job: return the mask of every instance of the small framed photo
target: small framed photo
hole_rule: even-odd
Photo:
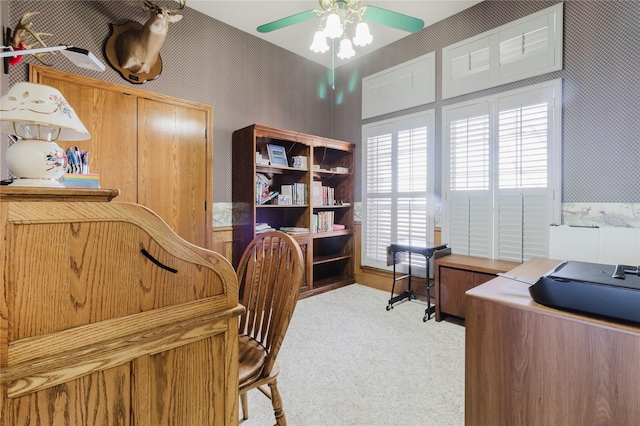
[[[267,148],[271,165],[277,165],[288,166],[288,163],[285,149],[281,146],[271,144],[267,144]]]

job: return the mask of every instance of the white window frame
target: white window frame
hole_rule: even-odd
[[[469,244],[470,250],[465,253],[458,251],[459,254],[465,254],[473,256],[514,260],[527,260],[526,252],[523,259],[515,259],[499,255],[498,204],[499,196],[541,196],[546,197],[546,211],[549,221],[547,225],[561,222],[561,184],[562,78],[550,81],[443,107],[442,114],[442,190],[443,197],[442,238],[443,243],[449,243],[456,238],[456,230],[452,230],[452,204],[460,208],[464,203],[461,198],[467,196],[470,203],[488,200],[486,217],[482,216],[481,223],[470,223],[478,229],[485,225],[488,231],[486,236]],[[498,161],[498,117],[500,109],[500,102],[510,102],[519,96],[525,97],[537,94],[544,91],[550,104],[548,108],[547,137],[547,187],[530,189],[515,190],[499,188],[497,169]],[[484,191],[453,191],[450,187],[450,136],[449,121],[465,109],[470,110],[475,109],[488,111],[489,117],[489,187]],[[549,234],[547,230],[543,236],[547,242],[545,250],[547,254]]]
[[[362,158],[362,252],[361,257],[362,265],[387,270],[392,270],[392,266],[387,265],[386,257],[381,256],[377,259],[367,258],[368,237],[367,232],[369,221],[367,217],[367,211],[369,200],[367,184],[368,180],[367,160],[368,146],[368,137],[389,132],[393,135],[393,167],[397,169],[396,161],[397,139],[398,132],[412,128],[427,127],[427,181],[425,198],[426,202],[426,239],[432,242],[434,233],[434,219],[435,155],[435,110],[430,110],[372,123],[362,126],[363,153]],[[394,215],[397,200],[402,197],[402,192],[397,191],[397,173],[394,169],[392,187],[389,196],[392,200],[391,223],[391,239],[388,243],[397,242],[397,224]],[[412,273],[424,276],[424,260],[416,259],[412,266]],[[407,270],[402,264],[397,266],[398,271]]]

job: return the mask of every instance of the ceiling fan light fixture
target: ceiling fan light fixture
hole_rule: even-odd
[[[362,21],[357,24],[355,32],[355,36],[353,38],[353,43],[357,46],[361,46],[359,47],[365,46],[371,43],[373,39],[372,35],[370,33],[369,28],[366,22]]]
[[[336,13],[332,13],[327,17],[324,31],[325,35],[330,38],[333,39],[341,37],[343,33],[343,27],[342,22],[340,16]]]
[[[327,42],[326,37],[322,29],[315,32],[312,44],[310,46],[310,50],[316,53],[323,53],[329,50],[329,46]]]
[[[345,37],[341,39],[339,51],[337,55],[339,59],[348,59],[354,56],[355,54],[351,41],[350,39]]]

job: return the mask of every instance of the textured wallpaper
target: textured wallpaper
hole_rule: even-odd
[[[360,144],[362,124],[375,120],[361,121],[361,78],[430,52],[436,51],[436,102],[404,112],[436,108],[436,158],[440,159],[441,107],[449,104],[560,77],[564,79],[563,176],[563,202],[571,203],[640,203],[640,71],[640,0],[597,1],[570,0],[564,3],[564,70],[443,101],[441,97],[441,48],[553,5],[558,1],[500,1],[484,2],[337,69],[335,93],[329,87],[330,70],[187,8],[182,21],[171,25],[168,38],[161,52],[165,68],[159,78],[142,86],[147,90],[212,105],[214,109],[214,201],[225,202],[231,201],[231,135],[234,130],[254,123],[258,123],[341,139]],[[68,1],[10,1],[8,19],[12,27],[24,12],[38,10],[43,12],[32,19],[36,30],[53,33],[50,44],[70,43],[90,49],[105,62],[102,46],[109,33],[109,23],[121,24],[129,20],[145,21],[146,17],[135,1]],[[58,56],[54,63],[56,68],[126,85],[130,84],[109,67],[104,74],[80,69]],[[10,70],[10,84],[27,78],[26,62],[35,62],[30,57]],[[360,199],[360,150],[356,148],[356,200]],[[436,171],[438,193],[440,186],[440,161]]]

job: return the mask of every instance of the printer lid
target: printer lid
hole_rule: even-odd
[[[623,287],[636,290],[640,290],[640,276],[635,274],[626,274],[624,279],[612,277],[616,271],[617,265],[600,264],[576,261],[566,261],[558,266],[553,270],[545,275],[557,281],[577,281],[617,287]]]

